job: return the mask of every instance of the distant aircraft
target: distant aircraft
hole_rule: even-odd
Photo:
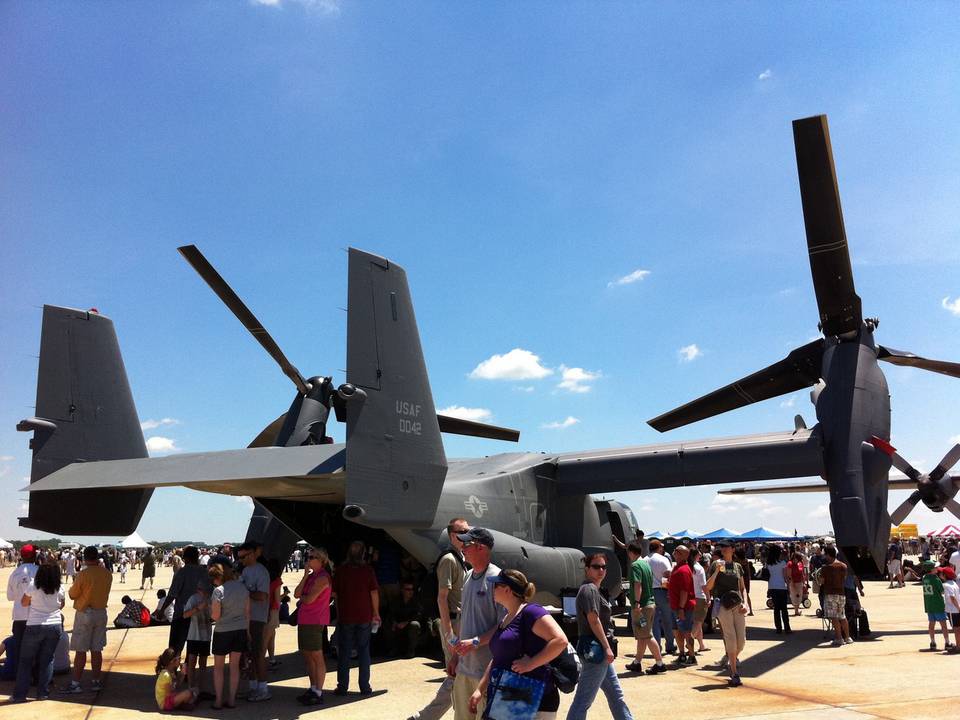
[[[18,430],[34,431],[29,512],[20,525],[61,534],[128,534],[135,529],[155,487],[177,486],[256,499],[248,536],[264,541],[268,554],[286,558],[298,536],[315,544],[388,535],[426,567],[436,559],[448,520],[460,516],[495,533],[494,561],[536,577],[540,600],[555,602],[562,590],[580,585],[584,551],[604,551],[613,570],[618,567],[611,537],[632,539],[639,523],[623,503],[595,498],[592,493],[814,476],[825,476],[832,490],[831,510],[838,541],[852,560],[871,564],[882,559],[890,523],[886,510],[890,403],[876,357],[960,376],[960,366],[929,361],[873,345],[874,320],[862,320],[851,277],[824,117],[794,122],[808,241],[825,339],[808,344],[763,371],[651,421],[658,430],[666,430],[746,404],[815,384],[819,426],[769,434],[555,454],[514,452],[467,460],[447,460],[441,437],[444,432],[517,441],[517,431],[436,414],[405,271],[382,257],[354,249],[349,250],[346,382],[336,387],[329,376],[303,377],[247,307],[193,245],[179,250],[291,379],[297,391],[288,411],[268,425],[246,449],[148,458],[112,321],[97,313],[50,306],[44,308],[35,417],[18,423]],[[346,425],[346,443],[333,444],[325,432],[330,413]],[[622,574],[612,571],[604,582],[611,595],[620,593]],[[225,384],[224,392],[242,392],[242,387]]]

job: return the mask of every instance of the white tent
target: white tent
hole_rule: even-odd
[[[12,549],[13,545],[7,541],[1,538],[0,539],[0,549]]]
[[[134,533],[123,539],[117,543],[117,547],[124,549],[145,549],[153,547],[149,543],[145,542],[137,532]]]

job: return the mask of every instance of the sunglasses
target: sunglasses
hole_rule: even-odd
[[[590,564],[589,567],[595,570],[601,570],[605,571],[607,569],[607,565]]]

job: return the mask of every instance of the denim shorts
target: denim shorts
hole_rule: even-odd
[[[673,621],[673,626],[682,633],[691,633],[693,626],[693,612],[689,611],[685,612],[685,616],[683,619],[679,618],[677,611],[672,611]]]

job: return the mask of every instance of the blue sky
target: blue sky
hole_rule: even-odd
[[[881,317],[878,341],[932,357],[960,361],[960,139],[960,70],[956,48],[960,24],[953,4],[835,3],[370,3],[280,0],[276,2],[4,3],[0,8],[0,249],[0,492],[0,537],[33,536],[17,527],[29,465],[28,438],[13,427],[33,406],[42,303],[95,308],[114,319],[142,421],[176,420],[144,431],[155,449],[194,451],[243,447],[292,400],[292,385],[176,253],[175,246],[195,242],[252,308],[303,373],[344,375],[346,246],[386,255],[407,268],[437,405],[487,411],[490,420],[522,429],[521,449],[559,451],[787,429],[798,411],[814,422],[806,393],[773,400],[660,436],[645,420],[774,361],[815,336],[817,315],[807,263],[790,121],[814,114],[828,114],[857,287],[867,315]],[[823,497],[806,495],[719,502],[712,488],[625,493],[647,529],[771,527],[812,532],[828,528]],[[885,366],[892,393],[894,445],[928,470],[960,436],[960,382],[938,375]],[[145,537],[215,540],[242,535],[250,513],[245,502],[182,490],[158,491],[139,528]],[[482,379],[481,362],[514,350],[521,369],[539,357],[540,379]],[[514,449],[488,441],[446,437],[448,457],[488,454]],[[948,523],[948,516],[916,512],[924,529]]]

